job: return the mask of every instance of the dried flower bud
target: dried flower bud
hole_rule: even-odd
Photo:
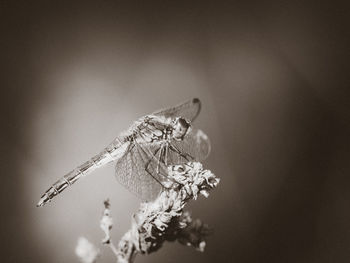
[[[78,243],[76,247],[75,252],[76,254],[83,263],[92,263],[96,262],[97,259],[100,254],[99,250],[91,243],[85,238],[84,237],[80,237],[78,240]]]
[[[113,225],[113,220],[111,216],[110,215],[110,205],[109,200],[104,201],[105,209],[103,213],[103,215],[100,221],[100,226],[103,231],[104,231],[105,235],[104,239],[102,241],[103,244],[108,244],[110,241],[110,230],[112,229]]]

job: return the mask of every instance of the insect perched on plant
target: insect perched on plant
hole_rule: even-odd
[[[201,106],[200,100],[195,98],[177,106],[161,110],[145,116],[136,121],[131,127],[116,138],[101,152],[73,170],[64,176],[51,186],[42,196],[37,205],[42,206],[49,202],[56,196],[79,179],[94,170],[112,161],[116,161],[115,173],[117,180],[129,190],[143,200],[151,200],[158,196],[161,190],[175,186],[174,181],[169,175],[167,171],[168,166],[186,163],[192,161],[200,161],[206,158],[210,151],[210,143],[208,137],[200,130],[194,129],[191,125],[200,112]]]

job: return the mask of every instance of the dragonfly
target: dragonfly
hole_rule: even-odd
[[[201,108],[201,103],[199,99],[195,98],[176,106],[156,111],[139,119],[132,124],[130,128],[120,134],[105,148],[101,152],[68,173],[53,184],[41,197],[37,205],[39,207],[43,206],[48,203],[56,196],[83,177],[100,167],[112,162],[116,162],[115,169],[115,176],[118,182],[144,201],[150,201],[157,197],[162,190],[172,188],[177,184],[168,173],[168,166],[183,164],[193,161],[202,161],[210,154],[210,142],[208,136],[202,131],[193,127],[192,122],[196,119],[200,112]]]

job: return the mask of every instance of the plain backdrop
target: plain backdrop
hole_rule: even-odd
[[[57,1],[0,1],[1,97],[1,153],[1,262],[79,262],[74,253],[78,237],[84,236],[98,246],[103,236],[99,226],[104,199],[110,198],[115,223],[112,234],[115,242],[129,229],[131,216],[138,208],[139,200],[115,181],[113,164],[102,168],[82,180],[42,209],[35,207],[40,195],[57,179],[101,150],[137,118],[161,108],[175,105],[194,97],[201,98],[203,105],[202,112],[194,124],[209,135],[212,145],[211,156],[202,164],[222,179],[220,185],[207,199],[201,198],[188,206],[194,218],[200,218],[214,229],[214,234],[208,238],[206,251],[202,253],[175,243],[167,243],[159,252],[146,256],[138,256],[136,262],[318,262],[348,262],[350,257],[349,132],[349,9],[344,2],[295,1],[210,3],[198,2],[105,1],[65,3]],[[102,248],[103,254],[98,262],[114,262],[113,254],[106,248]]]

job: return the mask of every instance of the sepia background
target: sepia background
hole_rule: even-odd
[[[78,237],[84,236],[98,246],[103,236],[99,226],[104,199],[110,198],[115,223],[112,234],[115,242],[129,229],[131,216],[138,208],[139,200],[115,181],[113,164],[102,168],[85,178],[41,209],[35,206],[41,194],[57,179],[101,150],[137,118],[161,108],[175,105],[194,97],[201,98],[203,105],[202,112],[194,124],[208,134],[212,143],[212,153],[203,165],[221,178],[221,183],[207,199],[201,198],[188,206],[194,218],[200,218],[214,229],[214,234],[208,238],[206,251],[202,253],[175,243],[166,243],[159,252],[146,256],[138,256],[136,262],[346,262],[350,259],[349,130],[349,10],[345,3],[310,1],[306,3],[293,1],[210,3],[196,2],[104,1],[71,3],[67,4],[50,1],[0,1],[1,93],[2,107],[1,164],[1,262],[78,262],[74,252]],[[113,254],[106,248],[102,248],[103,254],[98,262],[114,262]]]

